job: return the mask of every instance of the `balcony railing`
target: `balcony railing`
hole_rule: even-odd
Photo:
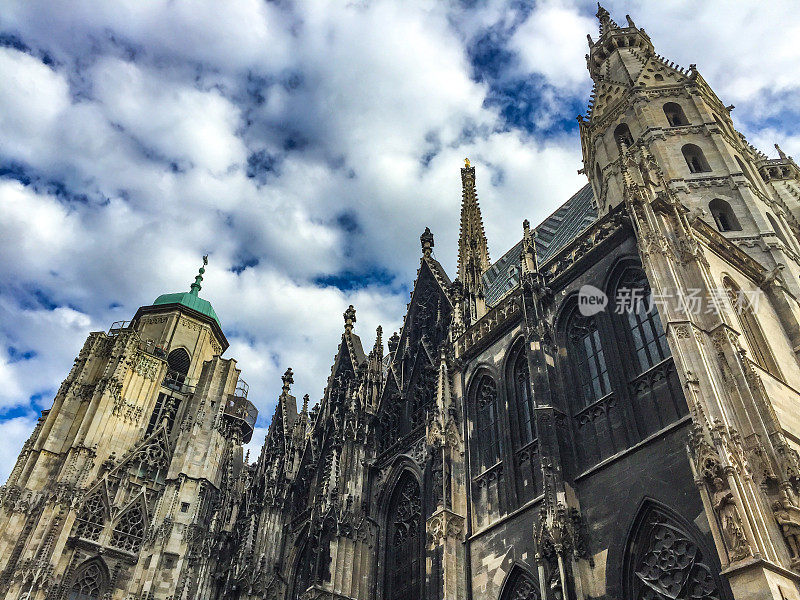
[[[186,375],[173,370],[168,370],[162,383],[163,386],[169,389],[182,394],[192,394],[195,390],[196,385],[190,385]]]

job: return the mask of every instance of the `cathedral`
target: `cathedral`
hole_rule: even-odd
[[[201,294],[203,267],[189,291],[164,295],[107,331],[90,333],[48,410],[44,410],[0,495],[0,600],[692,600],[800,600],[800,168],[779,149],[775,159],[750,146],[694,64],[684,69],[656,53],[651,38],[628,17],[622,25],[598,5],[599,38],[589,37],[588,72],[594,84],[587,112],[578,118],[586,184],[537,227],[521,222],[519,242],[492,263],[478,200],[479,178],[468,160],[461,170],[462,194],[457,272],[452,279],[432,256],[434,234],[422,232],[419,267],[402,329],[385,337],[380,328],[363,343],[353,306],[345,312],[342,335],[322,399],[292,396],[293,372],[287,368],[266,439],[256,461],[242,455],[258,416],[235,359],[223,357],[228,345],[220,319]]]

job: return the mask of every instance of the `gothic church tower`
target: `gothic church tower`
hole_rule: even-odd
[[[208,579],[210,555],[206,550],[233,524],[232,499],[241,493],[242,443],[250,440],[257,412],[246,398],[247,390],[234,360],[220,357],[229,345],[211,304],[198,296],[205,268],[201,269],[189,292],[163,295],[137,311],[132,321],[113,324],[108,332],[91,333],[57,393],[51,409],[44,412],[30,439],[26,442],[0,498],[0,597],[9,598],[196,598],[199,590],[214,587]]]

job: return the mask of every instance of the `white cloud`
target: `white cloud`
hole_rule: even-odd
[[[563,2],[551,0],[536,4],[534,9],[528,17],[516,30],[509,42],[510,47],[518,52],[524,69],[543,75],[554,86],[575,92],[586,88],[588,80],[584,55],[587,53],[586,33],[590,33],[596,38],[596,22],[585,13],[579,12],[576,7]]]
[[[358,310],[357,331],[368,350],[380,322],[387,338],[400,324],[420,254],[418,235],[429,225],[436,236],[435,256],[454,274],[460,198],[459,169],[465,156],[478,166],[478,188],[492,255],[496,259],[519,238],[522,218],[538,223],[583,184],[577,134],[523,132],[489,104],[490,80],[475,81],[468,49],[488,30],[506,32],[493,43],[504,45],[498,81],[547,80],[533,118],[540,129],[571,121],[590,83],[585,71],[586,33],[597,36],[593,3],[547,0],[525,14],[517,3],[493,0],[465,10],[458,2],[410,1],[269,3],[256,0],[194,3],[81,0],[67,4],[27,0],[4,3],[0,31],[15,35],[28,49],[0,48],[0,166],[21,168],[30,185],[0,178],[0,408],[30,405],[30,396],[59,385],[88,332],[127,317],[161,293],[188,288],[203,253],[212,254],[202,294],[213,302],[262,418],[251,447],[260,445],[287,365],[296,372],[293,394],[319,400],[342,329],[341,313],[351,302]],[[787,4],[614,2],[608,8],[621,23],[626,9],[648,30],[659,52],[685,65],[694,61],[725,102],[733,102],[751,140],[767,151],[773,138],[800,157],[800,135],[774,124],[785,113],[797,116],[796,40],[800,19]],[[393,278],[392,283],[353,291],[321,286],[316,277],[349,272]],[[31,427],[32,421],[12,420],[0,427]],[[260,160],[265,167],[252,179],[247,174]],[[29,355],[13,358],[8,347]]]
[[[2,421],[0,421],[0,457],[4,457],[0,461],[0,482],[5,483],[13,468],[20,450],[25,441],[31,434],[36,422],[36,418],[21,416]]]

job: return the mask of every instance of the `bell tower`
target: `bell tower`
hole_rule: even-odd
[[[786,278],[787,287],[796,295],[800,293],[798,278],[800,274],[800,223],[795,215],[800,207],[796,164],[781,152],[779,159],[771,159],[750,145],[735,128],[731,116],[732,106],[726,106],[699,73],[694,63],[686,70],[656,53],[651,38],[626,15],[626,25],[620,27],[598,3],[599,37],[596,41],[589,36],[589,53],[586,57],[593,88],[586,116],[578,116],[585,173],[592,185],[601,215],[623,202],[624,190],[622,161],[625,148],[631,148],[633,156],[640,156],[642,150],[652,157],[651,185],[663,184],[676,194],[681,202],[760,262],[772,268],[783,265],[794,275]]]

